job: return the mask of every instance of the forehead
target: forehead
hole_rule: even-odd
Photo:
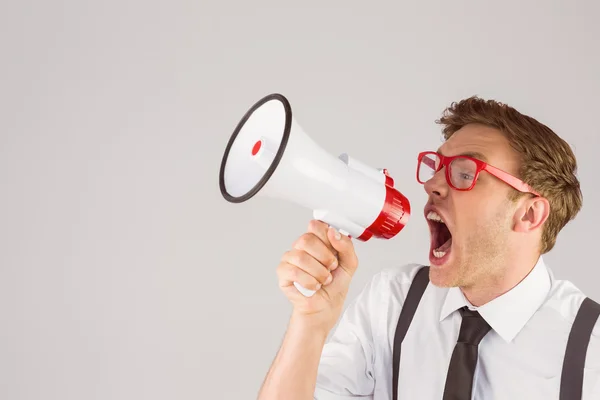
[[[471,124],[465,126],[453,134],[438,150],[439,153],[447,156],[462,155],[468,155],[486,162],[499,168],[507,170],[516,171],[518,164],[518,155],[510,145],[509,141],[499,130],[479,124]]]

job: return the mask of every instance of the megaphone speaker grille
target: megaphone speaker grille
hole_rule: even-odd
[[[249,109],[238,124],[230,138],[223,156],[220,169],[219,182],[221,193],[226,200],[233,203],[239,203],[248,200],[261,190],[276,169],[285,151],[289,138],[292,122],[291,106],[286,98],[280,94],[275,93],[262,98]]]

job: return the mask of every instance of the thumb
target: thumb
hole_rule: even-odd
[[[338,261],[339,265],[338,269],[341,269],[347,273],[350,278],[353,276],[358,266],[358,260],[352,239],[347,236],[342,234],[331,226],[327,231],[328,238],[332,246],[338,252]]]

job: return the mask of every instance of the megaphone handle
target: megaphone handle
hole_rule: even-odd
[[[293,282],[294,285],[298,290],[302,294],[306,297],[311,297],[317,292],[314,290],[306,289],[301,285],[297,282]],[[336,229],[342,234],[348,236],[349,236],[349,233],[342,229],[339,229],[334,227],[335,230]],[[331,226],[333,227],[334,226],[330,225]]]
[[[297,282],[293,282],[294,286],[298,289],[298,291],[306,297],[312,297],[316,292],[316,291],[304,288],[304,287]]]

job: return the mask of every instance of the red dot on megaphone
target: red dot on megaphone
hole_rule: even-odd
[[[262,141],[260,140],[258,140],[254,145],[252,151],[252,156],[255,156],[257,154],[260,149],[262,145]]]

